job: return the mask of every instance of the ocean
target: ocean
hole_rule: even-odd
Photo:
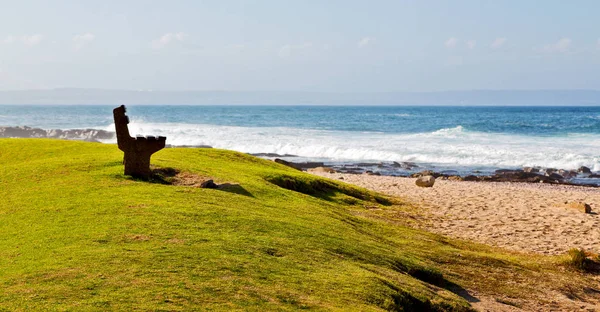
[[[182,106],[173,105],[153,106],[133,106],[128,106],[131,135],[166,135],[168,144],[176,146],[197,146],[204,145],[254,154],[263,153],[293,161],[319,161],[328,164],[347,164],[393,162],[414,162],[421,168],[431,168],[438,171],[475,172],[487,173],[499,169],[516,169],[525,166],[539,166],[545,168],[574,169],[584,166],[600,172],[600,107],[458,107],[360,106]],[[76,129],[87,128],[113,131],[112,106],[2,105],[0,109],[0,126],[27,126],[48,129]],[[115,139],[103,141],[113,144]]]

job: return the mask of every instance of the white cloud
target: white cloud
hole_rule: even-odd
[[[6,37],[2,42],[5,44],[10,44],[14,43],[16,39],[15,38],[14,36],[10,35]]]
[[[448,48],[455,48],[458,43],[458,39],[454,37],[451,37],[445,41],[444,45]]]
[[[370,44],[373,44],[376,40],[375,38],[371,37],[365,37],[361,39],[357,44],[359,48],[365,47]]]
[[[6,44],[12,44],[20,42],[21,43],[27,46],[33,46],[38,44],[42,41],[43,37],[41,34],[32,34],[34,35],[29,35],[17,36],[9,35],[2,40],[1,43]]]
[[[279,49],[278,54],[280,57],[285,58],[290,57],[292,52],[292,46],[288,44],[283,46]]]
[[[21,39],[22,43],[28,46],[33,46],[38,44],[42,41],[43,37],[41,34],[35,34],[33,35],[26,35],[21,37]]]
[[[299,52],[312,48],[313,45],[310,41],[306,43],[294,45],[290,44],[287,44],[281,47],[278,52],[278,56],[282,58],[288,58]]]
[[[493,49],[497,49],[501,47],[507,42],[507,38],[503,37],[498,37],[500,38],[496,38],[491,44],[490,47]]]
[[[547,52],[551,52],[551,53],[555,52],[559,53],[563,53],[568,51],[570,46],[571,46],[572,40],[569,38],[561,38],[561,39],[556,42],[556,43],[545,45],[542,49],[542,51]]]
[[[73,41],[75,45],[75,50],[79,50],[85,46],[87,44],[95,39],[95,35],[94,35],[90,33],[86,33],[84,34],[76,35],[73,37]]]
[[[476,46],[476,40],[468,40],[467,43],[466,42],[468,48],[470,49],[474,49]]]
[[[152,41],[152,47],[156,49],[159,49],[164,47],[170,43],[174,41],[184,41],[188,36],[188,35],[182,32],[178,32],[180,33],[168,33],[155,40]]]

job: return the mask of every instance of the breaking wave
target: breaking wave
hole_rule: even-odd
[[[335,131],[278,127],[245,127],[179,123],[150,123],[133,120],[129,127],[132,135],[158,135],[167,137],[167,143],[176,146],[199,146],[203,145],[249,153],[270,153],[295,155],[309,159],[327,159],[337,161],[410,161],[419,163],[453,165],[476,167],[480,166],[503,167],[537,166],[570,169],[586,166],[600,171],[600,134],[575,134],[560,136],[538,136],[489,133],[470,131],[460,126],[413,134],[400,134],[376,132]],[[114,129],[112,125],[104,130]],[[104,142],[114,142],[114,140],[104,140]]]

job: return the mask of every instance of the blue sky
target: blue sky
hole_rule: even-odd
[[[423,91],[489,89],[600,89],[600,1],[390,1],[284,0],[258,1],[3,1],[0,12],[0,90],[72,87],[149,90],[278,90],[353,92],[358,91]]]

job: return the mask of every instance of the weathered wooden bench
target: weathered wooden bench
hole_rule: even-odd
[[[126,107],[122,105],[113,110],[114,121],[117,135],[118,148],[124,152],[124,174],[139,178],[147,179],[151,176],[150,161],[151,155],[165,147],[166,137],[161,136],[157,137],[150,136],[144,137],[131,137],[128,129],[129,119],[126,115]]]

